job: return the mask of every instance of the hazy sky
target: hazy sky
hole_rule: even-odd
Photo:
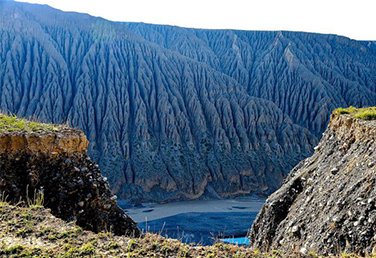
[[[262,30],[289,30],[337,34],[360,40],[376,40],[376,0],[257,0],[191,0],[187,1],[179,0],[59,0],[16,0],[27,2],[47,4],[60,10],[83,12],[115,21],[128,21],[175,25],[187,27],[202,28],[227,29]]]

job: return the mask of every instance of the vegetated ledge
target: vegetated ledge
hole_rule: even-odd
[[[91,161],[86,152],[88,142],[82,131],[62,126],[36,123],[14,117],[0,115],[0,193],[2,198],[14,203],[22,202],[24,203],[37,202],[51,209],[52,214],[67,221],[75,221],[85,229],[96,232],[103,231],[110,231],[118,235],[128,235],[139,236],[140,232],[136,224],[116,203],[116,196],[112,194],[106,178],[101,175],[98,165]]]
[[[141,238],[133,238],[125,236],[117,236],[107,232],[95,234],[89,231],[85,231],[74,223],[68,223],[51,215],[50,210],[37,206],[25,207],[13,206],[0,201],[0,246],[0,257],[127,257],[131,258],[152,257],[156,257],[160,258],[167,257],[210,257],[214,258],[249,257],[272,257],[267,254],[263,255],[259,251],[239,246],[218,243],[213,246],[196,246],[185,244],[177,240],[165,238],[161,236],[153,234],[146,234]]]
[[[355,112],[341,113],[337,110],[332,114],[330,123],[313,155],[300,163],[291,171],[281,188],[269,197],[256,219],[249,233],[250,242],[254,247],[264,250],[278,249],[288,254],[292,250],[299,250],[302,255],[306,255],[311,252],[326,255],[338,255],[342,253],[355,253],[363,256],[376,255],[376,165],[376,121],[356,117],[364,111],[359,109]]]
[[[354,118],[356,118],[364,120],[376,120],[376,107],[358,108],[356,108],[352,106],[351,106],[347,108],[338,108],[333,111],[333,114],[336,115],[343,115],[347,114]]]
[[[87,148],[89,143],[82,131],[61,125],[57,125],[45,124],[28,121],[24,119],[20,119],[14,116],[10,117],[5,115],[0,114],[0,154],[32,153],[52,156],[64,154],[70,156],[74,154],[86,154]]]

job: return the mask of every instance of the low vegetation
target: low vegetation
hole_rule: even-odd
[[[177,240],[163,237],[159,235],[147,233],[141,238],[132,238],[121,236],[115,236],[110,233],[100,233],[96,234],[82,229],[73,222],[68,223],[53,216],[48,209],[46,209],[39,205],[33,205],[26,207],[18,205],[15,206],[3,201],[0,206],[0,257],[58,257],[62,258],[77,257],[156,257],[160,258],[165,257],[218,258],[222,257],[231,258],[251,258],[255,257],[259,258],[264,257],[272,258],[283,257],[279,252],[275,250],[268,253],[263,253],[257,250],[241,246],[217,243],[212,246],[205,246],[189,244],[185,244]],[[305,257],[321,257],[311,252],[304,256]],[[298,251],[294,254],[290,257],[303,257]],[[351,257],[356,258],[359,256],[343,254],[341,257]]]
[[[219,243],[212,246],[197,246],[185,244],[177,240],[165,238],[159,235],[146,233],[143,238],[132,238],[121,236],[115,236],[110,233],[100,233],[96,234],[88,231],[84,231],[73,222],[69,223],[63,221],[53,216],[48,209],[39,206],[33,205],[29,207],[15,206],[2,201],[0,208],[0,257],[206,257],[261,257],[261,254],[257,251],[244,247]]]
[[[0,114],[0,133],[6,132],[21,131],[33,132],[48,131],[56,131],[60,130],[63,126],[61,125],[57,125],[41,123],[35,122],[20,118],[14,115],[9,116],[2,114]]]
[[[364,120],[376,120],[376,107],[358,108],[356,108],[351,106],[347,108],[337,108],[337,109],[333,111],[333,113],[338,115],[341,114],[347,114],[352,116],[352,117]]]

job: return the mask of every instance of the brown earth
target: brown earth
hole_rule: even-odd
[[[82,228],[96,232],[108,231],[118,235],[128,235],[139,236],[140,232],[136,224],[122,209],[117,206],[117,197],[111,191],[106,178],[102,176],[97,164],[91,161],[86,152],[88,142],[82,131],[74,129],[64,128],[55,132],[50,131],[32,132],[23,131],[4,133],[0,134],[0,191],[2,198],[14,203],[26,203],[35,202],[51,209],[52,214],[67,221],[76,221]]]

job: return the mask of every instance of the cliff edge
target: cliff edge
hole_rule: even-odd
[[[370,254],[376,252],[375,242],[376,236],[376,121],[367,121],[356,117],[368,119],[376,118],[376,116],[366,116],[368,111],[355,110],[355,114],[348,110],[340,109],[331,116],[330,123],[313,155],[300,163],[291,171],[281,188],[269,197],[256,219],[248,235],[252,246],[264,250],[278,249],[286,253],[298,252],[305,254],[312,252],[325,255],[344,253],[356,253],[362,255]],[[375,107],[371,108],[372,112],[376,111]]]
[[[97,164],[91,161],[86,153],[88,142],[82,131],[62,126],[36,123],[14,117],[0,115],[0,189],[1,199],[16,203],[42,204],[46,207],[51,209],[52,214],[67,221],[77,221],[77,224],[85,229],[96,232],[103,231],[110,231],[118,235],[127,235],[138,236],[140,232],[136,224],[122,209],[117,206],[116,197],[111,191],[106,178],[102,176]]]

